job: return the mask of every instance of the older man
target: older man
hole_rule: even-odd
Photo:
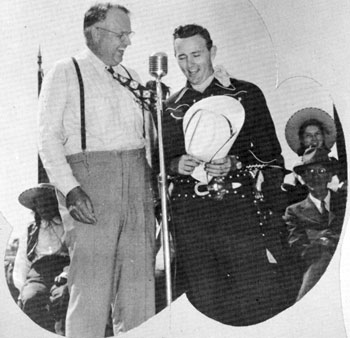
[[[40,155],[51,182],[58,188],[61,211],[66,229],[72,264],[69,275],[70,302],[68,308],[66,333],[68,337],[103,337],[111,306],[115,333],[128,330],[140,324],[154,314],[154,239],[155,235],[152,192],[150,182],[150,167],[146,159],[145,149],[149,149],[149,131],[152,125],[148,108],[149,92],[138,83],[136,73],[120,65],[126,49],[131,43],[130,39],[132,34],[129,12],[125,7],[108,3],[94,5],[86,12],[84,20],[84,32],[88,48],[74,58],[58,62],[45,78],[40,97],[39,121],[40,133],[39,147]]]
[[[179,270],[183,273],[183,281],[189,300],[197,309],[212,318],[224,323],[234,325],[251,325],[270,318],[288,305],[287,288],[285,288],[283,268],[285,257],[280,231],[278,203],[279,188],[283,175],[283,160],[274,125],[261,90],[253,84],[232,78],[222,69],[214,69],[213,62],[217,50],[205,28],[197,25],[179,26],[174,33],[174,47],[176,60],[187,79],[186,86],[168,99],[164,121],[164,139],[165,159],[169,174],[173,176],[172,204],[174,232]],[[226,117],[228,130],[235,132],[240,129],[236,139],[226,155],[206,161],[190,151],[185,143],[184,124],[188,111],[194,113],[188,118],[202,123],[197,114],[206,107],[194,107],[211,101],[211,97],[232,105],[223,109],[217,108],[219,114],[240,105],[243,112],[243,126],[236,126]],[[208,142],[215,124],[208,124],[207,133],[202,132],[203,141],[210,149],[214,141]],[[213,177],[208,186],[202,183],[194,173],[201,166],[202,176]],[[208,110],[215,111],[213,101]],[[218,152],[224,149],[219,146]]]

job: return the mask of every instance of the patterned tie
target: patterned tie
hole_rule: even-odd
[[[145,109],[150,110],[154,100],[153,93],[145,87],[143,86],[138,82],[130,78],[125,77],[114,71],[112,67],[106,67],[106,69],[110,74],[111,72],[112,77],[116,80],[123,86],[130,90],[136,98],[137,99],[137,103],[141,106],[141,109]]]

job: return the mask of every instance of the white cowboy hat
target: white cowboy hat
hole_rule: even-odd
[[[56,199],[55,188],[55,186],[49,183],[40,183],[38,186],[28,189],[21,193],[18,198],[19,202],[24,206],[32,210],[35,208],[35,200],[39,197],[44,197],[48,199]]]
[[[204,183],[209,183],[210,179],[204,169],[204,163],[225,157],[228,153],[239,133],[243,125],[245,118],[245,112],[243,107],[239,101],[229,96],[214,96],[200,100],[188,109],[183,119],[183,127],[186,152],[191,155],[204,162],[194,170],[192,177]]]
[[[288,144],[293,151],[297,153],[301,146],[299,135],[299,131],[301,127],[306,121],[311,120],[317,120],[322,123],[325,129],[325,146],[330,150],[334,144],[336,140],[336,128],[335,123],[331,116],[323,110],[312,107],[308,107],[300,110],[293,114],[286,124],[285,131],[285,136]]]

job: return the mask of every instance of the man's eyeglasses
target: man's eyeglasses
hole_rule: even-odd
[[[106,29],[101,27],[95,26],[96,29],[98,29],[106,31],[111,33],[118,37],[118,39],[123,40],[124,40],[128,37],[130,40],[132,37],[135,33],[133,31],[129,32],[125,32],[119,33]]]
[[[305,169],[305,173],[313,175],[317,174],[322,175],[324,175],[328,173],[328,170],[325,168],[312,168],[308,169]]]

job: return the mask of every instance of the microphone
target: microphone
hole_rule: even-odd
[[[168,63],[167,54],[163,52],[157,52],[159,53],[155,53],[150,56],[149,57],[149,71],[150,75],[159,79],[167,74],[168,68]]]

